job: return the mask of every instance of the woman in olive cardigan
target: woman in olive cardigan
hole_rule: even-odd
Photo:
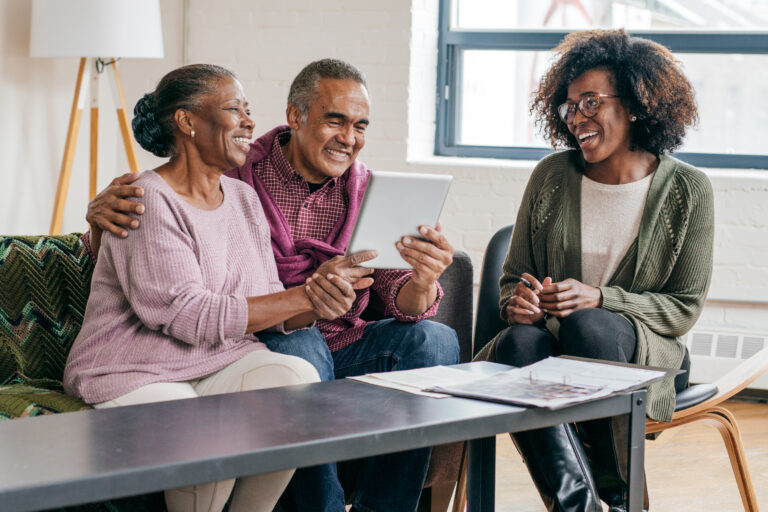
[[[477,358],[522,366],[551,355],[564,354],[688,370],[687,351],[678,338],[691,328],[701,311],[711,276],[714,223],[712,187],[704,173],[665,154],[681,144],[686,126],[695,122],[697,114],[692,89],[669,50],[651,41],[630,37],[623,30],[575,32],[567,37],[555,51],[558,59],[542,80],[532,107],[553,145],[577,148],[549,155],[536,166],[524,193],[500,283],[502,317],[511,324],[484,348]],[[513,435],[548,510],[601,511],[601,498],[615,511],[626,510],[626,461],[620,460],[614,447],[625,434],[626,418],[561,426]],[[675,406],[675,392],[687,386],[687,373],[649,386],[647,415],[656,420],[670,421]]]

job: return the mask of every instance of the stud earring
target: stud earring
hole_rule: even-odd
[[[193,140],[195,136],[195,131],[192,129],[190,133],[190,136]]]
[[[631,123],[632,122],[634,122],[638,119],[637,118],[635,115],[631,115],[629,119]]]

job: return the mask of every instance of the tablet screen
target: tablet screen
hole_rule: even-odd
[[[436,226],[453,176],[441,175],[372,171],[362,203],[361,208],[353,234],[347,249],[347,254],[374,249],[378,252],[377,258],[361,264],[366,267],[379,268],[406,269],[412,268],[400,255],[395,246],[396,242],[407,235],[419,238],[418,227],[422,225]]]

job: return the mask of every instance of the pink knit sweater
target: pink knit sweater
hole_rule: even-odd
[[[140,228],[124,240],[105,232],[98,261],[95,268],[82,328],[69,354],[64,376],[65,391],[91,404],[110,400],[150,383],[193,380],[214,373],[252,351],[267,348],[253,336],[245,334],[248,310],[246,298],[282,291],[270,242],[270,232],[257,195],[249,186],[227,177],[220,179],[225,201],[216,209],[209,211],[197,209],[181,199],[159,175],[147,170],[134,184],[144,187],[144,196],[137,201],[145,205]]]

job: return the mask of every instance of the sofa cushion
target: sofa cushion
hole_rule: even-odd
[[[21,383],[54,391],[60,389],[64,366],[68,353],[81,325],[89,291],[93,265],[80,239],[80,235],[76,233],[59,236],[0,236],[0,385],[17,384]]]

